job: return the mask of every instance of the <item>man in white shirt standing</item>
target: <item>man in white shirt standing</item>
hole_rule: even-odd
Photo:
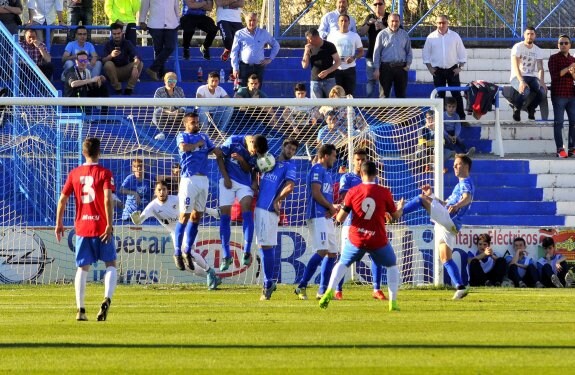
[[[154,60],[151,66],[145,70],[152,80],[159,81],[163,76],[164,72],[164,65],[175,49],[176,45],[177,30],[179,25],[179,1],[175,0],[142,0],[139,15],[139,23],[142,30],[148,30],[152,38],[154,50]]]
[[[353,95],[356,84],[356,60],[360,59],[363,55],[364,51],[360,36],[356,32],[350,31],[350,16],[343,14],[338,17],[339,31],[332,31],[327,38],[328,41],[334,44],[341,59],[341,63],[335,75],[336,83],[344,88],[346,95]]]
[[[432,75],[435,87],[456,86],[461,86],[459,74],[467,61],[467,57],[466,50],[460,37],[457,33],[448,29],[449,23],[447,15],[440,15],[437,19],[437,30],[427,36],[422,53],[423,61]],[[451,95],[457,100],[457,113],[462,121],[466,118],[462,99],[460,91],[451,91]],[[445,98],[445,92],[439,92],[438,97]]]
[[[339,16],[344,14],[349,16],[349,30],[355,33],[357,32],[356,25],[356,20],[352,17],[348,15],[348,4],[348,0],[336,0],[336,10],[327,13],[321,18],[320,25],[318,30],[322,39],[326,39],[331,32],[335,31],[339,31],[339,23],[338,25]]]
[[[513,119],[520,122],[520,112],[526,99],[532,91],[536,93],[528,108],[528,117],[531,121],[535,119],[535,110],[545,96],[547,90],[544,79],[543,59],[544,57],[542,50],[534,44],[536,33],[533,27],[529,25],[524,32],[524,41],[516,43],[512,48],[511,53],[511,72],[510,81],[511,85],[519,94],[514,103]]]

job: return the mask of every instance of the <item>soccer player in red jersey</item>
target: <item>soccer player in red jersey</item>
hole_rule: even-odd
[[[55,232],[58,243],[62,238],[65,231],[63,223],[63,218],[70,195],[74,194],[76,205],[76,215],[75,220],[76,242],[75,250],[77,270],[75,280],[76,301],[78,310],[76,319],[80,321],[87,320],[84,303],[86,283],[90,265],[100,260],[106,264],[106,270],[104,278],[105,290],[105,297],[97,317],[97,321],[105,321],[117,281],[116,258],[116,251],[113,236],[113,202],[112,195],[115,189],[112,172],[98,164],[100,153],[100,140],[96,138],[88,138],[83,142],[82,153],[86,159],[86,163],[72,170],[69,174],[58,202]]]
[[[319,304],[320,308],[327,308],[330,301],[334,298],[335,288],[352,263],[359,260],[368,252],[376,264],[387,267],[387,272],[389,299],[389,311],[399,310],[397,302],[397,292],[399,284],[399,271],[396,264],[396,257],[392,247],[388,240],[385,227],[386,213],[390,213],[393,219],[401,218],[404,202],[402,198],[396,207],[391,193],[388,189],[376,183],[377,169],[375,162],[367,161],[361,164],[361,175],[362,183],[349,190],[346,195],[342,206],[336,217],[337,222],[343,222],[351,211],[352,219],[349,234],[349,239],[344,247],[339,261],[332,273],[326,293],[320,300]]]

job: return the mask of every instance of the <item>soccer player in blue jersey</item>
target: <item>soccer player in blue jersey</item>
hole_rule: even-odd
[[[306,181],[306,216],[310,233],[310,239],[314,253],[307,264],[301,281],[294,292],[302,301],[307,299],[306,287],[321,262],[321,279],[317,297],[321,298],[326,288],[338,253],[337,248],[334,222],[333,217],[337,212],[337,208],[333,203],[334,190],[332,177],[328,170],[335,164],[337,156],[336,147],[332,144],[325,144],[320,147],[318,153],[318,163],[312,166]]]
[[[362,163],[368,160],[367,152],[365,149],[359,148],[354,151],[353,158],[353,172],[343,174],[340,179],[340,185],[339,196],[341,201],[343,201],[348,191],[362,182],[361,175],[360,175]],[[382,267],[377,264],[370,255],[371,261],[371,270],[373,282],[373,298],[385,301],[386,297],[381,289]],[[349,215],[341,227],[341,249],[344,248],[348,239],[349,229],[350,228],[352,215]],[[340,301],[343,297],[342,290],[344,279],[343,276],[336,289],[334,298]]]
[[[454,172],[459,181],[454,188],[452,194],[444,202],[435,197],[430,186],[427,185],[422,188],[423,193],[406,204],[403,211],[404,215],[423,207],[430,213],[431,220],[435,223],[435,232],[439,237],[439,248],[440,258],[451,279],[456,285],[456,291],[452,299],[461,299],[468,295],[469,290],[467,286],[463,284],[460,271],[452,258],[452,250],[455,244],[455,236],[459,231],[462,225],[462,219],[469,209],[472,202],[475,191],[474,185],[470,175],[472,161],[470,157],[465,154],[457,154],[454,161]]]
[[[404,201],[400,199],[397,208],[390,190],[376,183],[377,168],[374,162],[368,161],[361,164],[361,177],[362,183],[353,188],[347,193],[342,206],[336,217],[336,221],[343,222],[353,212],[348,239],[342,251],[340,261],[334,269],[330,279],[328,288],[318,304],[322,308],[327,308],[329,303],[334,297],[334,288],[353,262],[361,259],[368,252],[376,264],[387,267],[388,279],[388,289],[390,298],[389,305],[389,311],[398,311],[397,294],[400,276],[396,261],[396,256],[387,236],[385,225],[388,213],[393,218],[401,218]]]
[[[252,208],[252,203],[254,192],[257,188],[257,182],[254,177],[257,157],[264,154],[268,151],[267,139],[262,135],[236,135],[228,138],[221,146],[221,153],[217,160],[222,177],[219,182],[220,222],[220,236],[224,257],[219,271],[226,271],[232,263],[232,258],[230,249],[231,227],[231,210],[235,199],[237,198],[241,207],[244,241],[242,265],[249,265],[251,261],[251,248],[254,231],[254,224]]]
[[[281,255],[277,246],[277,236],[281,204],[294,189],[296,177],[296,166],[291,160],[299,146],[299,142],[293,139],[285,139],[282,145],[282,152],[276,160],[276,164],[272,170],[262,174],[260,178],[259,195],[256,202],[255,217],[255,229],[257,242],[261,249],[264,279],[262,294],[259,300],[269,300],[276,287],[276,283],[279,277]]]
[[[185,130],[177,135],[176,140],[180,157],[180,183],[178,191],[180,217],[175,228],[175,246],[174,260],[177,267],[181,270],[185,270],[186,265],[190,270],[194,269],[191,251],[197,235],[200,221],[206,207],[209,185],[209,181],[207,175],[209,166],[207,157],[213,152],[217,157],[221,156],[221,152],[204,133],[199,133],[199,115],[195,112],[189,112],[184,115],[183,121]],[[187,240],[184,253],[182,256],[182,244],[185,232]]]

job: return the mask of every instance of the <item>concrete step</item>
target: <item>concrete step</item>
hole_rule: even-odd
[[[575,198],[574,194],[573,194],[575,187],[571,187],[567,188],[542,188],[542,201],[568,202],[572,202]],[[575,211],[572,211],[567,214],[575,213]]]

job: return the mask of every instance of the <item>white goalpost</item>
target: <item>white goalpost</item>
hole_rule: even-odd
[[[115,238],[118,256],[119,282],[128,284],[183,283],[203,283],[205,279],[190,272],[177,270],[172,260],[173,246],[169,233],[152,218],[137,226],[126,220],[126,205],[130,198],[121,193],[122,184],[132,172],[131,165],[135,158],[143,163],[142,204],[154,198],[149,188],[158,180],[167,180],[172,194],[177,195],[178,176],[171,172],[179,160],[175,137],[183,128],[181,123],[184,111],[199,111],[202,129],[218,147],[231,135],[266,135],[272,153],[277,157],[284,139],[293,138],[301,143],[294,160],[297,168],[296,188],[283,205],[278,240],[281,251],[281,283],[297,283],[311,254],[305,217],[306,194],[305,179],[319,143],[319,137],[337,145],[338,159],[331,171],[334,181],[339,181],[342,174],[353,172],[353,151],[361,147],[378,166],[380,183],[389,187],[396,201],[416,197],[424,184],[432,184],[436,196],[443,197],[443,103],[441,99],[218,99],[83,98],[0,98],[0,107],[5,106],[0,138],[0,283],[72,283],[75,274],[73,221],[75,204],[70,204],[65,214],[66,237],[58,244],[55,239],[54,230],[56,204],[63,184],[70,170],[82,163],[81,144],[86,137],[99,137],[102,143],[101,164],[112,170],[116,183]],[[402,283],[411,285],[442,284],[442,268],[435,251],[437,247],[432,225],[424,210],[419,210],[388,226],[387,231],[397,256]],[[233,209],[231,246],[234,261],[229,270],[219,273],[227,284],[252,284],[261,282],[261,267],[258,255],[250,266],[241,266],[242,228],[240,216]],[[217,216],[204,215],[194,250],[199,253],[217,270],[223,257],[219,235],[219,221]],[[215,158],[208,161],[210,188],[207,207],[214,213],[218,206],[218,183],[220,176]],[[418,133],[429,110],[435,111],[435,146],[421,144]],[[351,279],[360,283],[371,283],[369,258],[365,257],[352,270]],[[89,277],[92,282],[102,281],[104,266],[100,264],[94,267]],[[325,118],[328,113],[337,115],[337,133],[327,128]],[[252,247],[253,255],[258,254],[255,237]]]

